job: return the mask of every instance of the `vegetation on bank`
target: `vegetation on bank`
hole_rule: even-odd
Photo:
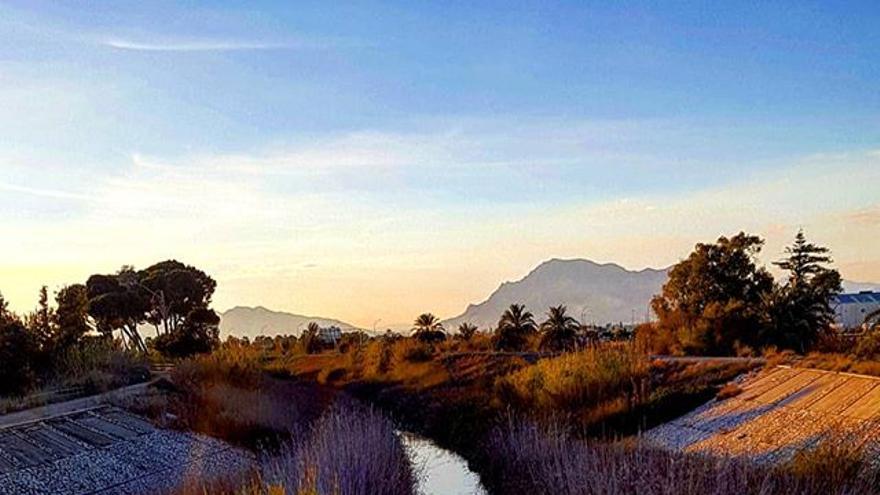
[[[665,451],[637,442],[617,442],[613,443],[579,440],[564,426],[552,421],[542,423],[511,418],[494,428],[482,445],[479,461],[485,482],[497,493],[522,493],[556,495],[615,494],[695,495],[714,494],[724,495],[794,493],[805,495],[864,494],[878,493],[877,470],[864,469],[864,458],[845,444],[827,443],[798,455],[788,464],[776,467],[758,466],[743,460],[710,457]]]
[[[258,456],[258,470],[210,480],[191,479],[175,493],[182,494],[224,493],[233,494],[289,494],[293,495],[334,494],[368,495],[372,494],[407,495],[415,493],[415,475],[392,422],[376,410],[335,391],[312,383],[281,380],[268,376],[262,371],[263,357],[251,347],[232,344],[222,347],[210,355],[201,355],[179,362],[171,374],[170,381],[151,390],[149,395],[119,399],[117,403],[166,427],[206,434],[251,450]]]

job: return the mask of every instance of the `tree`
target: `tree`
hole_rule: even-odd
[[[203,271],[175,260],[170,260],[155,264],[136,274],[137,284],[149,294],[150,306],[146,320],[157,328],[157,333],[167,333],[175,331],[193,310],[208,308],[217,283]]]
[[[557,351],[570,350],[574,348],[580,326],[577,320],[567,314],[567,309],[563,304],[555,307],[551,307],[547,314],[548,319],[539,326],[542,332],[542,339],[541,346],[546,349]]]
[[[89,321],[89,300],[86,286],[79,283],[61,288],[56,295],[56,302],[57,308],[54,318],[55,324],[51,339],[53,352],[60,353],[79,343],[85,334],[89,332],[91,328]]]
[[[310,322],[307,327],[303,332],[300,338],[303,348],[307,354],[319,353],[323,346],[318,337],[321,329],[318,323],[314,322]]]
[[[527,341],[529,335],[534,334],[537,328],[535,323],[533,314],[525,310],[525,306],[521,304],[512,304],[503,314],[500,318],[496,332],[496,348],[504,350],[519,350],[523,349]]]
[[[0,292],[0,325],[13,322],[18,320],[17,316],[8,309],[8,303]]]
[[[764,268],[757,265],[757,259],[764,242],[761,238],[741,232],[730,238],[722,236],[713,244],[698,243],[690,256],[673,267],[660,295],[653,297],[652,307],[658,318],[658,331],[671,333],[683,352],[705,354],[732,354],[737,345],[754,345],[759,342],[760,333],[765,316],[764,304],[773,291],[773,278]]]
[[[197,308],[192,310],[177,328],[156,338],[155,343],[155,348],[164,355],[174,357],[187,357],[197,354],[208,353],[220,346],[219,331],[220,318],[213,310],[206,308]]]
[[[29,331],[18,318],[7,311],[4,301],[0,297],[0,395],[19,395],[27,391],[33,384],[35,377],[34,363],[38,350],[34,334]]]
[[[39,294],[38,305],[34,312],[30,314],[27,320],[27,328],[34,334],[38,347],[42,350],[48,350],[51,342],[54,331],[53,325],[54,319],[54,311],[49,307],[48,289],[45,285],[41,287]]]
[[[133,271],[128,267],[124,267],[116,275],[94,275],[89,278],[86,284],[86,289],[89,305],[89,315],[95,319],[98,330],[107,336],[111,336],[113,331],[118,330],[122,333],[129,346],[146,353],[146,346],[138,330],[138,326],[146,321],[147,315],[151,308],[151,301],[149,296],[133,278]]]
[[[462,340],[469,341],[476,333],[478,329],[477,326],[469,323],[461,323],[458,328],[458,335]]]
[[[430,313],[426,313],[421,315],[415,320],[413,330],[413,336],[423,342],[431,343],[446,340],[446,335],[445,330],[439,319],[434,315]]]
[[[834,320],[834,311],[831,305],[832,297],[842,290],[841,278],[838,272],[825,266],[833,262],[828,248],[808,242],[802,230],[799,230],[792,245],[785,249],[786,257],[773,263],[789,273],[786,283],[777,287],[768,301],[769,312],[765,339],[767,343],[804,352],[814,345],[822,331],[830,328]]]

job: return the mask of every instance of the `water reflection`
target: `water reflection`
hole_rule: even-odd
[[[401,433],[401,437],[418,476],[420,493],[424,495],[487,495],[486,491],[482,486],[477,474],[470,471],[466,461],[456,454],[438,447],[431,441],[409,433]]]

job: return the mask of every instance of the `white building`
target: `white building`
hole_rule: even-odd
[[[325,344],[330,345],[336,345],[340,340],[342,336],[342,332],[340,328],[335,326],[324,328],[320,328],[317,335],[318,340]]]
[[[841,328],[845,330],[854,330],[860,328],[869,314],[880,309],[880,292],[863,291],[858,293],[852,293],[840,294],[832,298],[832,306],[835,312],[835,322]]]

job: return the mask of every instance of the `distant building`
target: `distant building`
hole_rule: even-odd
[[[865,291],[857,293],[848,293],[836,295],[832,300],[832,306],[835,312],[835,321],[839,328],[846,330],[852,330],[859,329],[864,323],[867,316],[871,313],[880,309],[880,292]]]
[[[317,335],[317,339],[324,344],[334,346],[338,344],[342,336],[342,332],[340,328],[335,326],[331,326],[324,328],[320,328]]]

